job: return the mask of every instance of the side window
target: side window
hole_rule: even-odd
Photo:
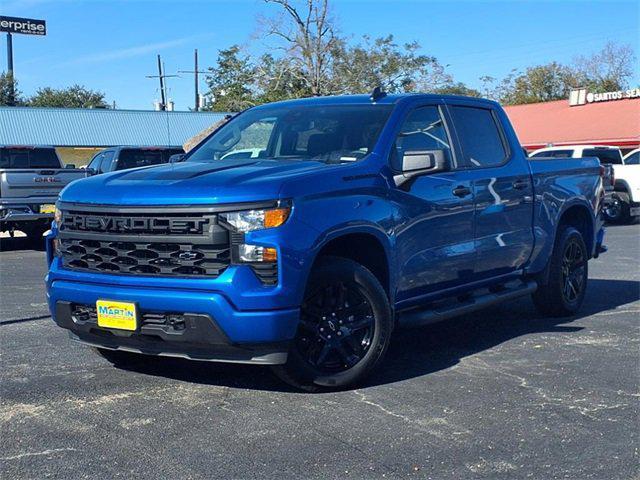
[[[111,171],[111,163],[113,159],[114,155],[114,151],[107,151],[103,153],[102,160],[100,166],[100,171],[101,173],[105,173]]]
[[[391,168],[397,171],[402,170],[402,159],[405,153],[409,151],[443,150],[446,160],[451,162],[451,144],[442,118],[438,107],[434,106],[418,108],[411,112],[404,122],[396,139],[391,159]]]
[[[507,151],[492,111],[488,109],[471,107],[451,106],[450,108],[454,124],[462,149],[464,162],[467,167],[478,168],[497,166],[505,162],[507,155]]]
[[[640,151],[638,151],[625,158],[625,164],[628,165],[636,165],[640,164]]]
[[[101,153],[96,154],[90,162],[87,167],[93,169],[96,173],[100,173],[99,169],[101,160],[103,156],[103,152],[99,152]]]

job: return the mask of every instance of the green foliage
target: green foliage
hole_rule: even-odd
[[[467,96],[474,97],[482,97],[481,92],[475,89],[471,88],[467,86],[461,82],[452,83],[433,89],[432,93],[440,94],[457,95]]]
[[[522,104],[567,99],[571,89],[580,87],[586,88],[591,92],[598,93],[626,89],[633,74],[633,67],[635,59],[632,47],[628,45],[618,45],[610,42],[605,45],[602,50],[588,57],[578,57],[569,66],[554,62],[527,68],[523,74],[513,71],[501,80],[486,76],[479,78],[483,84],[483,95],[506,104]]]
[[[18,83],[11,74],[3,72],[0,75],[0,106],[10,106],[23,105],[24,103],[21,93],[18,88]]]
[[[105,101],[105,94],[101,92],[88,89],[83,86],[77,84],[67,88],[59,89],[48,87],[38,89],[35,95],[28,100],[27,105],[35,107],[81,108],[108,108],[108,104]]]
[[[254,89],[254,81],[256,70],[249,57],[241,54],[241,49],[237,44],[218,52],[217,66],[208,68],[211,73],[206,79],[213,101],[206,109],[229,112],[240,111],[256,104]]]
[[[438,63],[434,57],[419,54],[420,46],[417,42],[399,45],[394,41],[393,34],[388,36],[374,39],[364,35],[362,44],[350,45],[343,41],[334,52],[334,59],[332,73],[332,93],[367,93],[377,86],[381,86],[386,92],[393,93],[415,91],[417,85],[432,65]]]

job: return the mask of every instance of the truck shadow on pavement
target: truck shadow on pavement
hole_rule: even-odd
[[[44,237],[36,242],[26,237],[23,236],[19,237],[4,237],[0,238],[0,252],[27,251],[45,251],[45,241]]]
[[[566,318],[545,318],[538,315],[529,297],[470,314],[438,324],[407,330],[399,330],[394,333],[386,358],[380,367],[361,387],[389,384],[418,377],[449,368],[459,363],[461,359],[492,348],[510,340],[529,334],[568,335],[581,331],[584,327],[572,324],[586,317],[636,301],[640,299],[640,281],[590,279],[585,302],[579,315]],[[290,392],[295,391],[285,385],[268,372],[266,367],[199,362],[161,357],[151,362],[147,361],[121,368],[149,375],[160,376],[187,382],[249,389]],[[527,346],[518,355],[525,357],[529,351]]]

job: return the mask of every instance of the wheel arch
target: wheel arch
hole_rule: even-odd
[[[352,260],[364,266],[378,279],[392,304],[393,287],[394,277],[391,262],[389,239],[377,229],[367,227],[337,231],[327,236],[320,241],[315,249],[315,254],[310,270],[312,270],[320,258],[328,256],[335,256]]]
[[[586,245],[589,257],[593,255],[595,232],[594,231],[595,228],[593,216],[590,209],[584,204],[579,203],[569,206],[563,211],[559,217],[558,223],[556,229],[555,240],[561,231],[561,227],[565,225],[574,227],[580,232]]]

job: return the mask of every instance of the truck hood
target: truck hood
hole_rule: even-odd
[[[243,159],[245,160],[224,160],[208,162],[185,162],[133,169],[94,176],[71,184],[62,191],[60,199],[65,202],[86,203],[108,205],[186,205],[233,203],[278,199],[281,186],[284,180],[318,170],[327,170],[332,168],[317,161],[280,161]]]

